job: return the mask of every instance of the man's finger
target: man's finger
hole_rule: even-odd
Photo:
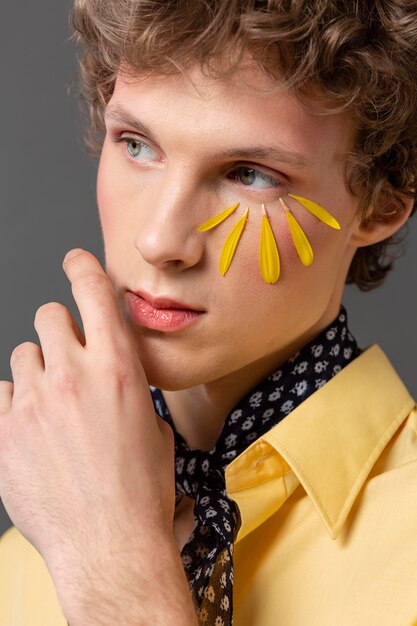
[[[44,361],[42,351],[39,345],[32,342],[24,342],[16,347],[11,354],[10,363],[14,384],[14,396],[16,397],[34,388],[38,384],[39,378],[44,372]]]
[[[63,267],[72,286],[72,292],[80,312],[85,334],[86,348],[98,349],[103,348],[103,342],[116,345],[125,329],[117,303],[113,287],[110,280],[95,256],[89,252],[81,249],[74,249],[64,258]],[[74,256],[69,255],[74,252]]]
[[[69,353],[78,347],[86,345],[82,334],[70,312],[63,304],[55,302],[50,302],[39,307],[35,315],[34,326],[38,334],[43,354],[45,365],[45,369],[52,369],[62,363],[64,353]]]

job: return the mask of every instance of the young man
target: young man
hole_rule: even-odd
[[[92,139],[99,142],[98,202],[106,255],[106,274],[92,254],[77,249],[63,263],[85,326],[82,333],[66,308],[55,302],[39,308],[34,322],[41,344],[18,345],[11,358],[14,383],[1,381],[0,494],[14,524],[0,542],[0,623],[17,626],[147,624],[265,626],[411,626],[417,622],[417,509],[417,415],[414,402],[379,346],[360,349],[349,331],[342,296],[346,280],[366,290],[380,284],[390,268],[383,263],[387,244],[413,212],[417,166],[416,39],[417,8],[408,2],[358,3],[353,1],[199,2],[78,0],[72,22],[85,51],[81,61],[85,93],[92,115]]]

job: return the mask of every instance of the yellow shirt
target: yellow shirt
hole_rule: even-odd
[[[366,350],[233,461],[226,470],[227,493],[238,503],[242,522],[235,544],[234,626],[415,626],[417,622],[417,412],[415,403],[382,350],[376,344]],[[36,549],[14,527],[5,533],[0,542],[0,626],[66,626],[46,565]]]

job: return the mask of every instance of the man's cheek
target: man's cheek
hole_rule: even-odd
[[[125,209],[126,205],[120,185],[114,178],[112,174],[106,175],[102,170],[99,174],[97,185],[97,200],[100,219],[104,235],[112,233],[125,218]]]

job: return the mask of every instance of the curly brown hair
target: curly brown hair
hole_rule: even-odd
[[[302,98],[307,93],[320,93],[333,104],[324,112],[349,111],[356,122],[356,144],[346,163],[346,187],[359,198],[359,215],[365,226],[375,220],[389,220],[394,206],[397,213],[405,210],[405,198],[414,198],[413,214],[416,210],[417,148],[417,3],[413,0],[76,0],[70,17],[75,41],[84,47],[79,59],[81,94],[88,107],[91,124],[86,139],[96,156],[100,150],[104,134],[103,110],[111,97],[121,63],[144,74],[174,74],[198,64],[205,75],[222,78],[233,74],[248,49],[264,73]],[[366,291],[382,284],[397,255],[388,252],[389,247],[402,241],[398,234],[381,242],[357,249],[345,280]]]

